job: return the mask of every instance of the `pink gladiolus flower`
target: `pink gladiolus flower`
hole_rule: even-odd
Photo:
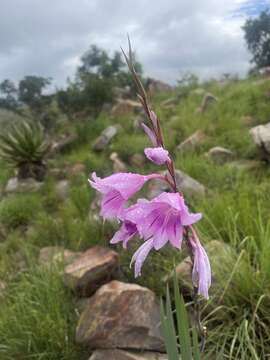
[[[209,260],[205,250],[201,244],[194,230],[191,227],[192,231],[192,235],[189,241],[191,245],[194,256],[194,261],[192,275],[192,279],[193,283],[198,289],[198,294],[202,295],[207,299],[209,298],[208,291],[211,285],[211,269]]]
[[[121,226],[120,228],[114,235],[110,242],[111,244],[115,244],[121,242],[123,243],[123,247],[126,248],[127,248],[127,244],[130,239],[135,235],[137,234],[137,225],[129,221],[124,221]]]
[[[148,137],[153,146],[157,146],[157,142],[156,137],[154,133],[148,126],[143,123],[141,124],[143,125],[141,125],[145,133]]]
[[[152,249],[154,240],[152,239],[148,239],[150,240],[145,241],[143,245],[141,245],[133,255],[131,262],[131,264],[135,262],[135,277],[137,277],[141,275],[141,270],[144,262],[149,253]]]
[[[184,227],[193,224],[201,219],[201,214],[190,214],[183,198],[179,193],[171,193],[163,192],[162,194],[150,201],[142,201],[138,200],[137,205],[140,210],[139,216],[136,214],[130,213],[128,217],[129,220],[136,224],[139,235],[146,241],[136,252],[133,257],[132,262],[135,261],[135,276],[139,275],[141,271],[141,268],[146,257],[151,249],[160,250],[168,241],[173,246],[180,249],[183,237]]]
[[[138,233],[136,222],[140,221],[140,217],[142,216],[142,211],[141,207],[137,204],[131,206],[123,211],[122,216],[119,218],[123,221],[121,226],[119,230],[117,231],[109,243],[114,244],[121,242],[123,243],[123,247],[126,248],[129,240]]]
[[[168,161],[170,161],[170,159],[168,151],[161,147],[156,147],[154,148],[146,148],[144,151],[145,154],[148,159],[158,165],[161,165],[167,162]]]
[[[96,176],[96,173],[92,173],[92,180],[89,179],[89,182],[92,187],[103,194],[101,205],[101,210],[100,215],[105,219],[120,216],[128,199],[141,189],[145,183],[147,181],[153,178],[160,178],[160,175],[156,174],[147,175],[147,176],[137,174],[129,173],[118,173],[102,179]]]

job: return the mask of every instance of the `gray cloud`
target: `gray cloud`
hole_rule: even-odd
[[[123,0],[57,0],[50,2],[43,0],[2,0],[0,19],[0,79],[9,78],[16,80],[28,74],[37,74],[53,77],[56,85],[63,85],[67,77],[73,75],[81,54],[87,49],[89,45],[95,43],[111,51],[119,50],[120,46],[126,45],[126,33],[129,33],[134,47],[147,75],[174,82],[182,72],[192,71],[203,77],[216,76],[226,72],[237,72],[243,75],[248,68],[249,55],[246,50],[241,29],[243,18],[229,16],[233,13],[236,4],[235,0],[198,0],[170,0],[166,2],[159,0],[139,0],[135,1]]]

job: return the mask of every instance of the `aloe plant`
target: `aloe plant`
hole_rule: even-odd
[[[10,166],[18,169],[18,178],[25,178],[32,177],[38,180],[42,180],[46,172],[45,158],[51,148],[45,136],[43,129],[40,124],[24,120],[9,127],[9,129],[0,135],[0,156]]]
[[[180,293],[176,275],[174,275],[174,292],[175,306],[176,322],[177,326],[175,326],[174,316],[174,312],[172,309],[172,305],[169,290],[167,286],[167,291],[165,304],[161,300],[161,326],[168,358],[168,360],[200,360],[201,358],[197,332],[194,327],[190,335],[190,332],[188,316],[182,295]]]

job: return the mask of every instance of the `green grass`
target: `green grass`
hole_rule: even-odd
[[[10,228],[15,228],[19,226],[25,226],[33,221],[38,212],[42,210],[42,205],[40,201],[40,196],[37,194],[20,194],[16,195],[11,195],[7,197],[0,202],[0,223]]]
[[[203,308],[203,319],[208,328],[207,353],[213,360],[222,348],[224,359],[246,360],[268,358],[270,353],[270,265],[270,184],[270,167],[265,165],[251,171],[234,169],[229,165],[215,165],[203,155],[213,146],[224,146],[234,151],[238,159],[256,159],[256,149],[250,138],[247,125],[241,120],[242,116],[252,115],[258,124],[267,122],[269,118],[269,101],[265,94],[270,88],[270,81],[257,86],[250,80],[231,82],[222,88],[216,81],[201,85],[218,97],[219,101],[208,109],[204,115],[195,112],[203,97],[191,93],[170,110],[161,108],[160,102],[168,97],[165,93],[154,100],[154,106],[160,116],[168,149],[174,154],[176,167],[183,170],[206,186],[208,195],[203,199],[193,199],[190,203],[192,209],[203,212],[203,218],[198,227],[202,242],[206,244],[213,240],[223,241],[232,248],[231,256],[225,259],[216,275],[210,301]],[[146,163],[145,169],[133,169],[129,162],[133,153],[142,153],[144,147],[149,145],[142,131],[132,129],[134,116],[117,118],[102,114],[96,119],[84,119],[76,125],[68,123],[68,130],[77,132],[79,139],[69,150],[53,159],[50,164],[62,168],[82,161],[86,166],[86,173],[70,179],[70,190],[68,198],[64,201],[58,198],[55,191],[56,179],[48,177],[44,185],[38,193],[5,196],[0,202],[0,223],[7,233],[6,239],[0,243],[0,279],[8,284],[5,295],[0,300],[0,359],[40,359],[44,360],[63,359],[87,359],[87,355],[74,342],[74,333],[77,319],[71,295],[63,286],[60,268],[45,269],[37,264],[39,249],[45,246],[60,245],[75,251],[81,251],[96,244],[107,245],[117,225],[109,223],[104,224],[91,216],[90,205],[96,195],[87,182],[88,173],[96,171],[99,176],[109,175],[112,171],[111,152],[116,151],[121,159],[126,162],[130,171],[152,172],[160,170],[157,166]],[[164,295],[165,289],[162,280],[186,254],[174,251],[170,246],[159,252],[153,252],[145,263],[142,277],[136,280],[139,284],[150,287],[159,295]],[[120,124],[122,129],[103,153],[95,153],[92,149],[92,144],[101,131],[111,124]],[[188,136],[200,128],[207,134],[207,142],[193,152],[185,154],[178,154],[175,147]],[[133,270],[129,268],[130,258],[140,243],[133,241],[127,252],[118,245],[124,280],[134,282]],[[11,175],[10,170],[1,164],[0,184],[2,188]],[[24,258],[25,268],[21,271],[18,258]]]
[[[76,347],[74,343],[74,337],[76,322],[78,317],[75,311],[72,303],[71,296],[64,287],[57,268],[47,269],[39,269],[34,267],[27,273],[22,275],[17,282],[11,283],[7,294],[5,298],[5,303],[1,304],[0,311],[1,320],[0,325],[0,358],[4,360],[23,359],[48,359],[52,360],[67,359],[87,359],[86,355],[83,355],[83,350]]]

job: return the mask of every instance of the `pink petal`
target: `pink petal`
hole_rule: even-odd
[[[156,147],[154,148],[146,148],[144,151],[145,154],[148,159],[158,165],[161,165],[167,162],[168,161],[170,161],[170,159],[168,151],[161,147]]]
[[[187,226],[191,225],[197,222],[202,218],[202,214],[200,213],[194,213],[182,212],[181,215],[181,221],[182,225]]]
[[[156,137],[154,133],[148,126],[143,123],[141,124],[143,125],[141,125],[144,131],[148,137],[153,146],[157,146],[157,142]]]
[[[148,241],[144,242],[144,244],[140,246],[134,254],[132,258],[131,263],[135,262],[135,277],[137,277],[141,275],[141,270],[144,262],[149,253],[153,247],[153,239],[149,239]]]
[[[122,198],[120,193],[114,190],[113,190],[104,195],[101,202],[101,208],[100,215],[105,219],[116,217],[120,216],[120,215],[123,210],[125,202],[125,199]]]
[[[115,244],[121,242],[123,243],[123,247],[126,248],[127,246],[128,241],[137,233],[137,229],[136,225],[130,222],[124,222],[121,226],[120,228],[114,235],[110,242],[111,244]]]
[[[171,217],[170,221],[167,226],[167,231],[170,243],[171,243],[171,245],[179,249],[181,248],[183,237],[183,226],[181,225],[180,218],[178,217]]]
[[[198,294],[202,295],[207,299],[209,298],[208,291],[211,285],[211,269],[209,260],[207,254],[205,250],[201,244],[194,230],[192,230],[193,234],[192,239],[190,239],[190,244],[191,244],[194,256],[194,261],[192,275],[192,279],[194,284],[198,289]]]

